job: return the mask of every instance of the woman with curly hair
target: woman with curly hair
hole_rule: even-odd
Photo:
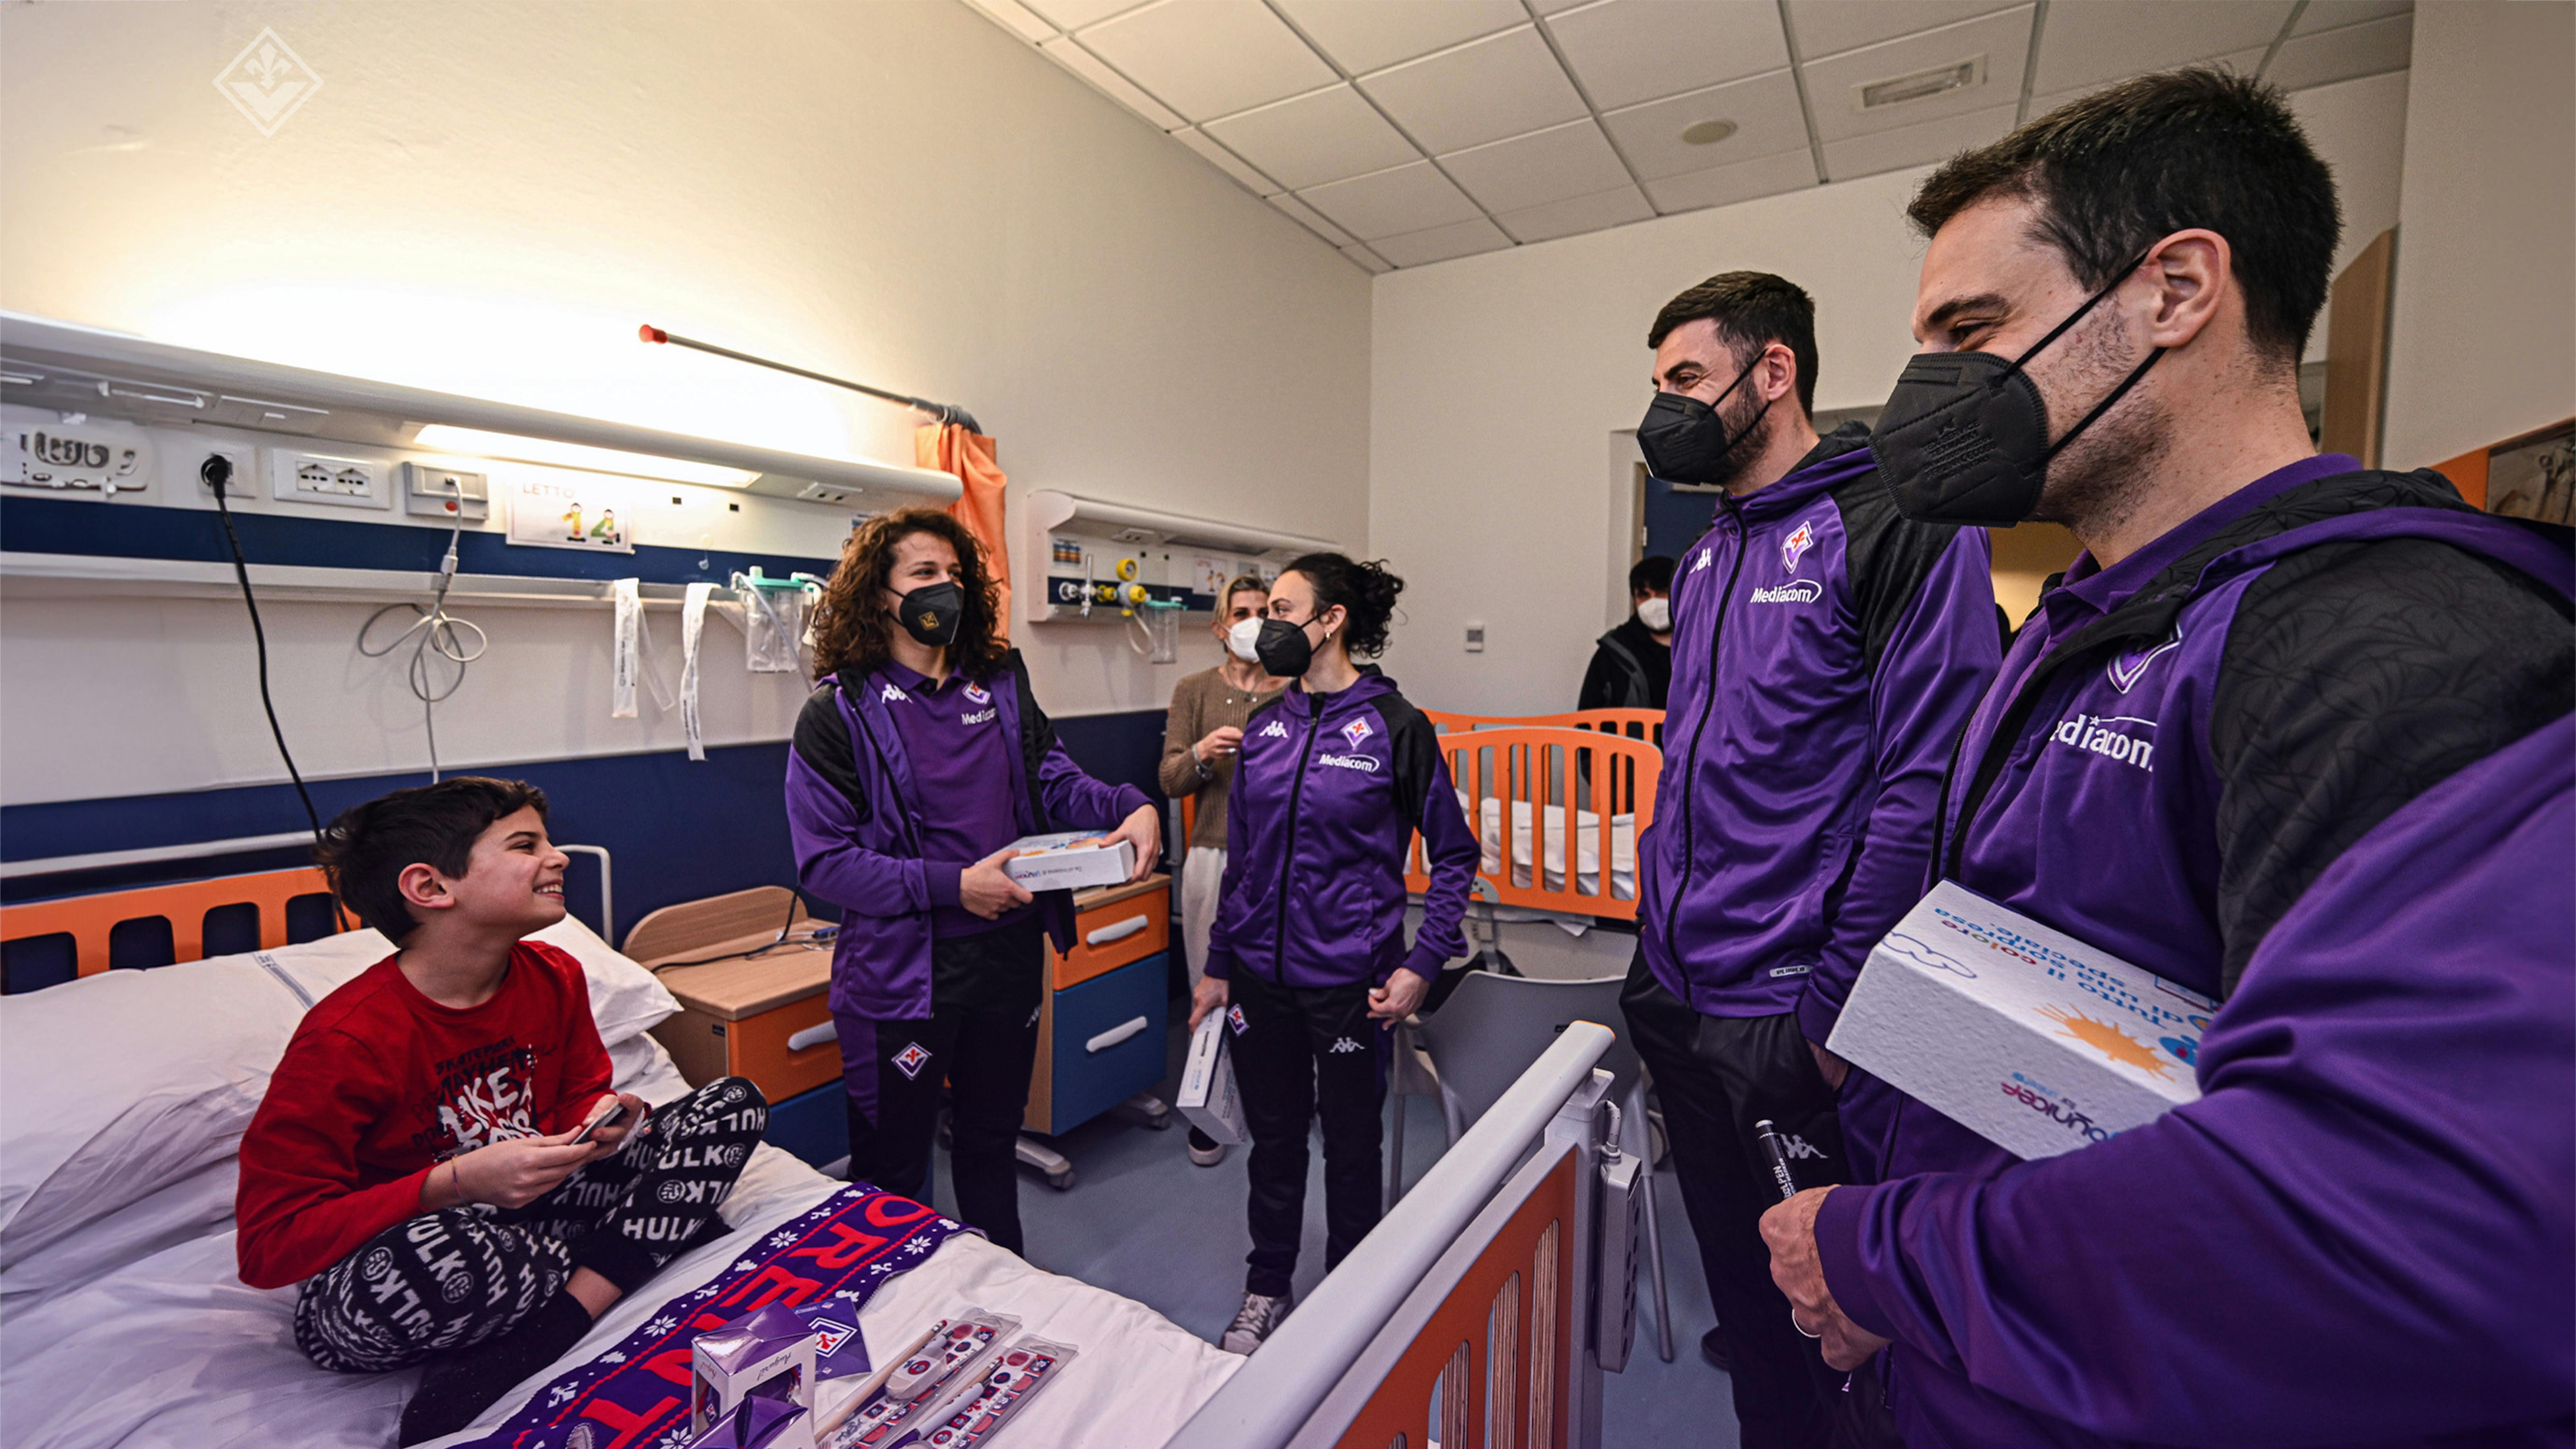
[[[814,628],[816,688],[801,714],[791,747],[785,800],[803,888],[843,908],[830,989],[848,1096],[852,1180],[928,1201],[932,1144],[943,1079],[953,1096],[952,1170],[960,1218],[1014,1253],[1021,1249],[1015,1147],[1035,1059],[1045,934],[1066,952],[1074,945],[1070,891],[1030,894],[1003,870],[1011,842],[1026,834],[1095,829],[1133,845],[1139,879],[1156,866],[1160,820],[1141,790],[1096,781],[1070,759],[1034,698],[1021,657],[999,637],[995,586],[980,546],[960,521],[931,508],[910,508],[871,518],[853,533],[820,603]]]

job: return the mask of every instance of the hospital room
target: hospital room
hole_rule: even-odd
[[[10,1449],[1434,1449],[2576,1446],[2576,0],[0,0],[0,1444]]]

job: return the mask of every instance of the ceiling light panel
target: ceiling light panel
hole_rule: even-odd
[[[1788,12],[1802,58],[1809,62],[2011,7],[2013,0],[1788,0]]]
[[[1209,123],[1205,131],[1288,188],[1298,189],[1365,174],[1421,159],[1420,153],[1351,86],[1341,84]]]
[[[2286,90],[2297,90],[2404,69],[2410,65],[2412,16],[2406,14],[2290,39],[2282,47],[2264,76]]]
[[[1706,170],[1792,150],[1807,156],[1812,181],[1813,166],[1806,127],[1791,72],[1782,70],[1606,114],[1604,124],[1640,179],[1648,180]],[[1729,139],[1712,145],[1691,145],[1680,138],[1687,128],[1709,120],[1732,120],[1739,128]]]
[[[1585,105],[1533,26],[1523,26],[1361,78],[1360,85],[1413,138],[1436,155],[1510,137],[1585,116]]]
[[[1480,217],[1434,229],[1388,237],[1371,243],[1372,249],[1397,267],[1418,266],[1510,247],[1511,239],[1485,217]]]
[[[1348,0],[1277,0],[1279,9],[1348,73],[1364,74],[1523,23],[1528,15],[1515,0]]]
[[[1629,175],[1597,125],[1588,119],[1441,157],[1442,168],[1490,213],[1502,213],[1605,192],[1628,183]]]
[[[2041,43],[2033,94],[2051,95],[2249,49],[2266,50],[2291,12],[2293,0],[2088,0],[2052,5]]]
[[[1934,121],[2019,102],[2034,7],[2026,5],[1807,63],[1804,68],[1819,137],[1827,142]],[[1980,79],[1970,84],[1865,109],[1859,99],[1868,88],[1921,80],[1929,90],[1931,79],[1964,64]],[[2051,8],[2051,37],[2059,9]]]
[[[1634,184],[1624,184],[1610,191],[1552,202],[1539,206],[1500,213],[1495,219],[1517,242],[1533,243],[1596,231],[1651,218],[1655,209]]]
[[[1775,0],[1601,0],[1551,17],[1545,22],[1569,65],[1597,106],[1611,110],[1787,66],[1788,52]]]
[[[1083,30],[1077,37],[1082,46],[1174,110],[1195,122],[1226,116],[1332,83],[1337,77],[1320,58],[1259,0],[1164,0]]]
[[[1364,242],[1472,219],[1480,213],[1473,202],[1428,162],[1418,162],[1366,176],[1331,183],[1299,193],[1302,200]]]

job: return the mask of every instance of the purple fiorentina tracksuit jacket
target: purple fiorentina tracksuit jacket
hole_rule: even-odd
[[[1663,986],[1703,1015],[1749,1017],[1796,1011],[1804,1036],[1823,1043],[1869,950],[1921,895],[1942,769],[1969,711],[1994,674],[2002,647],[1985,531],[1916,523],[1900,517],[1874,471],[1865,428],[1853,423],[1827,437],[1790,474],[1741,500],[1724,497],[1711,527],[1679,562],[1673,590],[1673,674],[1654,824],[1644,838],[1639,918],[1645,960]]]
[[[2201,1099],[2099,1145],[2025,1164],[1915,1101],[1899,1098],[1877,1150],[1886,1181],[1832,1191],[1815,1224],[1827,1285],[1856,1323],[1891,1339],[1889,1400],[1911,1445],[2566,1445],[2576,1398],[2576,968],[2576,804],[2570,804],[2576,664],[2567,537],[2469,511],[2438,475],[2367,473],[2334,454],[2259,479],[2107,571],[2082,558],[2026,625],[1964,738],[1945,794],[1938,874],[2223,1002],[2196,1053]]]
[[[1361,679],[1348,689],[1319,698],[1297,685],[1254,714],[1246,725],[1228,809],[1228,850],[1219,911],[1211,930],[1205,973],[1226,981],[1241,967],[1277,985],[1301,988],[1384,982],[1400,966],[1434,981],[1448,961],[1467,954],[1461,919],[1481,851],[1466,821],[1430,722],[1372,667],[1363,666]],[[1406,850],[1419,829],[1430,876],[1420,927],[1409,951],[1403,936]]]
[[[802,886],[845,910],[832,958],[831,1009],[876,1020],[921,1019],[932,1014],[933,910],[957,904],[955,871],[938,881],[922,857],[923,815],[940,802],[922,800],[899,726],[887,712],[886,691],[895,687],[880,675],[854,677],[844,672],[813,692],[800,716],[790,751],[784,798]],[[1030,692],[1024,664],[1016,649],[1006,655],[1009,686],[991,688],[998,728],[1016,735],[1007,790],[1021,835],[1069,829],[1113,829],[1148,800],[1137,787],[1102,783],[1085,773],[1065,752]],[[1073,949],[1073,914],[1070,891],[1038,892],[1043,919],[1060,952]]]

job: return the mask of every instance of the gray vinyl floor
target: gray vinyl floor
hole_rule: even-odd
[[[1141,1301],[1192,1333],[1217,1338],[1242,1302],[1245,1186],[1240,1148],[1212,1169],[1190,1163],[1177,1113],[1169,1130],[1155,1131],[1118,1120],[1113,1113],[1055,1140],[1076,1167],[1076,1182],[1061,1193],[1024,1168],[1019,1199],[1030,1261]],[[1738,1441],[1727,1378],[1700,1359],[1698,1339],[1714,1323],[1695,1245],[1669,1176],[1657,1179],[1676,1355],[1671,1365],[1658,1358],[1651,1309],[1641,1312],[1637,1347],[1625,1373],[1605,1376],[1604,1444],[1704,1445],[1732,1449]],[[1428,1098],[1408,1098],[1406,1181],[1416,1181],[1436,1158],[1445,1140],[1437,1108]],[[1307,1192],[1307,1236],[1295,1279],[1301,1300],[1323,1276],[1323,1192],[1318,1141]],[[1157,1093],[1170,1101],[1185,1039],[1176,1024],[1171,1039],[1172,1076]],[[953,1211],[954,1199],[942,1153],[937,1170],[937,1205]]]

